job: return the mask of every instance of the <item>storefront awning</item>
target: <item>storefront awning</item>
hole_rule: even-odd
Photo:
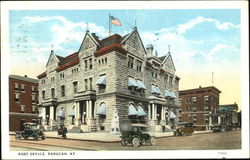
[[[170,111],[170,118],[176,118],[176,116],[174,112]]]
[[[136,109],[133,104],[130,104],[129,107],[129,111],[128,115],[138,115],[138,113]]]
[[[63,108],[61,111],[60,109],[58,116],[61,117],[65,117],[65,112]]]
[[[140,80],[135,81],[137,82],[138,88],[139,89],[146,89],[146,87],[142,81]]]
[[[96,83],[98,85],[106,85],[106,77],[107,76],[103,75],[101,76],[100,76]]]
[[[159,87],[152,85],[151,89],[151,93],[154,94],[160,94],[161,92],[159,88]]]
[[[172,91],[170,91],[171,97],[175,99],[176,99],[176,96],[174,92]]]
[[[96,114],[101,115],[106,115],[106,107],[105,103],[102,103],[97,110]]]
[[[165,90],[165,97],[172,97],[172,96],[169,90]]]
[[[128,80],[128,86],[131,87],[139,87],[135,79],[131,77],[129,77]]]
[[[138,116],[145,116],[146,114],[142,107],[140,106],[138,106]]]

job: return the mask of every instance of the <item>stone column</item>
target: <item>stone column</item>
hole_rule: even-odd
[[[162,106],[162,117],[161,115],[162,119],[162,120],[166,120],[165,115],[165,106]]]
[[[155,120],[155,105],[156,104],[152,103],[152,120]]]
[[[42,117],[41,121],[41,125],[43,125],[43,127],[46,123],[45,124],[46,120],[46,112],[45,107],[41,107],[41,117]]]
[[[53,126],[54,120],[54,106],[50,106],[50,125]]]
[[[149,103],[148,106],[148,119],[151,120],[151,107]]]
[[[218,116],[218,124],[221,124],[221,118],[222,117]]]
[[[78,126],[79,124],[79,102],[75,102],[75,125]]]
[[[84,103],[86,103],[86,119],[90,118],[89,117],[89,105],[88,100]]]
[[[92,100],[89,100],[89,118],[92,119],[93,118],[92,113]]]
[[[212,116],[209,116],[209,130],[211,128],[212,122]]]

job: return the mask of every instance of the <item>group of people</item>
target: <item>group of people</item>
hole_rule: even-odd
[[[61,125],[58,129],[58,135],[62,135],[63,140],[64,139],[67,139],[67,129],[65,125]]]

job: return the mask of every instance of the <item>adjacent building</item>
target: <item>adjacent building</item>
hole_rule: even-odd
[[[193,122],[194,126],[198,130],[204,130],[209,129],[212,125],[217,124],[218,124],[218,114],[215,114],[218,112],[219,108],[219,96],[221,92],[220,90],[213,86],[207,87],[202,87],[200,86],[199,88],[184,90],[179,91],[179,102],[181,109],[180,107],[179,114],[179,122]]]
[[[62,57],[58,55],[52,50],[46,66],[46,71],[38,76],[39,82],[39,115],[42,120],[42,124],[46,130],[54,130],[58,124],[65,124],[69,130],[79,130],[83,132],[104,131],[109,131],[115,133],[120,131],[122,124],[139,124],[149,126],[151,131],[160,131],[164,125],[168,129],[174,128],[178,120],[179,107],[178,106],[178,100],[179,96],[178,91],[179,82],[180,78],[175,74],[175,67],[170,52],[167,50],[165,56],[158,57],[153,45],[149,45],[145,48],[136,27],[132,32],[126,35],[122,36],[115,34],[101,40],[93,33],[86,32],[81,45],[78,51],[66,57]]]
[[[37,95],[38,80],[30,78],[28,78],[25,74],[24,78],[23,76],[15,75],[9,75],[9,130],[12,131],[18,131],[23,129],[23,123],[27,122],[31,122],[38,123],[38,114],[37,105],[38,93]]]
[[[219,106],[218,117],[218,123],[221,124],[231,126],[238,126],[240,125],[239,123],[238,114],[237,110],[238,112],[238,106],[235,102],[234,104],[221,105]]]

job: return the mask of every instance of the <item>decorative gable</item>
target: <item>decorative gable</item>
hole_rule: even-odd
[[[58,65],[59,61],[60,62],[56,55],[55,55],[53,51],[52,51],[50,55],[49,59],[46,65],[46,70],[49,72],[55,70],[55,69]]]
[[[163,69],[167,71],[176,71],[172,58],[170,52],[168,56],[167,55],[163,62]]]
[[[85,35],[85,36],[80,47],[79,52],[79,53],[89,49],[97,46],[98,44],[98,42],[87,32]]]
[[[133,50],[135,51],[143,54],[146,55],[146,52],[144,46],[137,30],[136,29],[132,32],[130,32],[132,33],[128,35],[121,43],[125,45],[127,45],[126,48],[128,51],[132,52],[134,52],[129,50]]]

